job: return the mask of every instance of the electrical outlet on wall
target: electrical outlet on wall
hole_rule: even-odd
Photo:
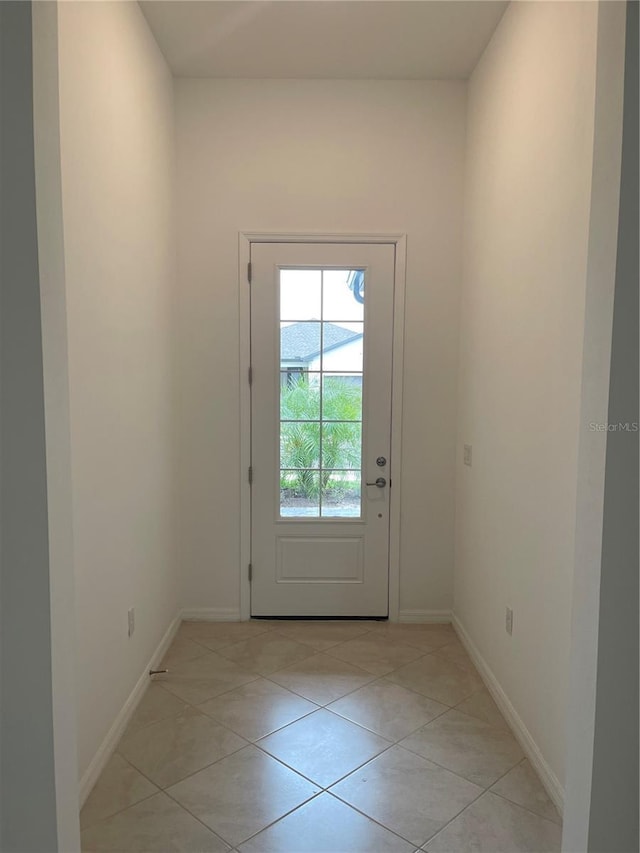
[[[131,607],[128,611],[128,636],[131,637],[135,630],[135,608]]]
[[[470,467],[472,466],[472,446],[469,444],[464,444],[463,453],[463,460],[464,464]]]
[[[508,607],[507,606],[506,611],[505,628],[507,633],[512,636],[513,630],[513,612],[512,608]]]

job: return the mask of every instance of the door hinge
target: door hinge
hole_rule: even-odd
[[[252,383],[253,372],[251,366],[249,366],[248,371],[248,382],[250,386]]]
[[[252,484],[253,480],[253,467],[249,465],[248,472],[248,480],[249,484]]]
[[[252,281],[252,263],[248,261],[247,268],[247,279],[250,284]]]
[[[253,568],[251,563],[249,564],[248,565],[248,578],[249,582],[252,582],[253,572]]]

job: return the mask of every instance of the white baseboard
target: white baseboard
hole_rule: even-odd
[[[455,614],[452,617],[453,626],[475,665],[487,688],[512,730],[514,735],[520,744],[527,757],[539,775],[540,779],[548,794],[562,816],[564,800],[564,790],[559,780],[543,756],[541,751],[487,663]]]
[[[210,621],[217,622],[240,621],[240,610],[237,608],[187,608],[182,610],[181,615],[182,620],[187,621]]]
[[[157,666],[163,658],[179,627],[183,616],[179,613],[172,621],[116,718],[81,779],[79,787],[79,794],[80,808],[83,805],[107,763],[113,754],[122,735],[149,684],[149,671]]]
[[[450,623],[452,619],[452,614],[450,610],[401,610],[399,613],[399,623],[441,623],[443,624]]]

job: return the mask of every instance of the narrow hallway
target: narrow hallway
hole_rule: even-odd
[[[48,853],[212,851],[480,853],[638,851],[638,372],[638,116],[638,2],[466,0],[122,0],[3,0],[0,4],[0,327],[0,694],[0,850]]]
[[[560,850],[561,820],[450,625],[373,622],[325,622],[257,621],[241,623],[183,622],[165,658],[169,673],[155,678],[81,813],[82,851],[226,851],[290,853],[348,853],[352,851],[427,851],[433,853],[552,851]]]

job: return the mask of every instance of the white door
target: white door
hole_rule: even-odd
[[[251,611],[253,616],[380,617],[388,616],[390,453],[393,304],[395,248],[388,244],[252,243],[251,248],[251,414],[252,428],[251,471],[252,553]]]

